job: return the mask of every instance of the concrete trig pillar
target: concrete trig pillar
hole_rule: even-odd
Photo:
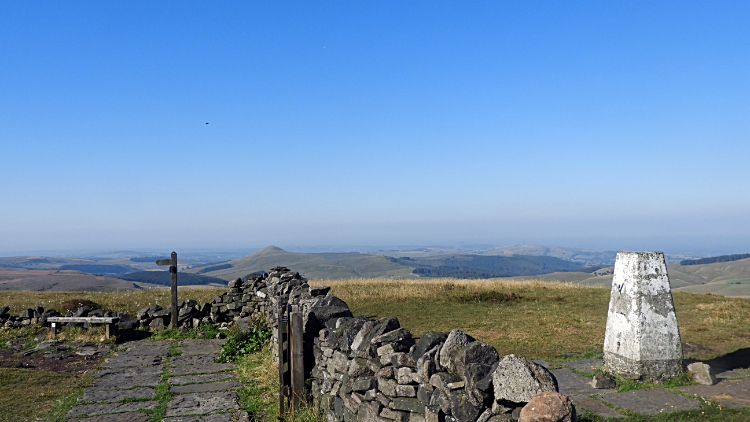
[[[681,372],[683,355],[680,336],[663,252],[618,252],[615,263],[604,344],[604,368],[625,378],[657,381],[677,376]]]

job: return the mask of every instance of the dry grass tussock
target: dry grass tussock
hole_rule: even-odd
[[[0,294],[0,306],[9,306],[12,313],[17,315],[24,309],[36,306],[42,306],[46,309],[55,309],[63,313],[63,303],[67,301],[88,300],[101,305],[105,311],[127,312],[132,315],[139,309],[157,304],[165,308],[171,303],[170,289],[155,289],[153,290],[139,290],[120,292],[45,292],[5,291]],[[178,289],[178,300],[194,299],[200,303],[210,302],[214,296],[224,294],[227,288],[214,288],[208,289],[204,287],[196,288],[185,286]]]

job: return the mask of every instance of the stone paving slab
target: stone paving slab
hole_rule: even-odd
[[[585,410],[605,418],[615,418],[624,417],[623,415],[608,407],[599,401],[584,395],[574,395],[569,397],[577,409],[577,415],[580,416],[583,412]]]
[[[593,374],[597,368],[602,369],[602,359],[598,359],[589,359],[577,361],[565,362],[559,364],[565,366],[584,373]]]
[[[147,367],[131,367],[116,369],[109,369],[97,371],[93,376],[100,377],[111,375],[122,375],[131,376],[150,375],[154,375],[161,374],[162,370],[161,366],[149,366]]]
[[[239,407],[236,393],[232,392],[215,392],[211,393],[196,393],[180,395],[172,399],[167,405],[167,416],[192,415],[196,415],[223,412],[234,409],[238,409]]]
[[[132,376],[115,374],[102,377],[93,382],[94,387],[108,389],[117,389],[130,388],[136,386],[157,386],[162,380],[161,375],[134,375]]]
[[[590,386],[591,379],[573,372],[569,369],[564,368],[549,371],[555,376],[558,383],[558,388],[560,393],[566,395],[584,395],[601,394],[616,391],[613,389],[597,389]]]
[[[90,415],[90,416],[120,412],[130,412],[141,409],[151,409],[156,405],[157,401],[146,401],[142,402],[117,403],[105,404],[101,404],[79,405],[72,408],[67,414],[67,416]]]
[[[683,410],[699,410],[700,406],[699,402],[695,400],[670,391],[662,388],[650,388],[646,389],[633,390],[620,393],[609,393],[599,396],[602,400],[613,405],[627,409],[642,414],[652,415]]]
[[[685,393],[696,395],[713,401],[725,407],[750,407],[750,377],[736,380],[723,380],[716,384],[711,386],[705,385],[692,385],[676,388]]]
[[[133,399],[154,398],[156,394],[155,389],[148,387],[141,387],[137,388],[124,390],[104,390],[96,388],[87,388],[84,392],[83,396],[79,401],[88,402],[116,402],[128,399]]]
[[[182,352],[183,355],[215,355],[219,353],[221,349],[221,346],[217,344],[213,344],[211,345],[187,346],[178,347],[177,350]]]
[[[126,348],[121,352],[130,356],[149,355],[167,355],[170,345],[171,344],[165,343],[167,344],[137,344],[131,345]]]
[[[227,339],[186,339],[178,341],[178,347],[183,346],[195,346],[216,345],[221,345],[225,343]]]
[[[228,370],[233,368],[235,366],[230,363],[210,363],[212,364],[191,365],[187,365],[177,366],[169,369],[170,374],[177,375],[206,373],[219,372]]]
[[[750,376],[750,372],[743,371],[727,370],[723,370],[719,368],[715,368],[716,371],[722,371],[715,373],[715,377],[722,379],[731,378],[748,377]]]
[[[139,367],[157,365],[161,364],[164,356],[153,355],[143,356],[135,356],[119,355],[114,357],[107,359],[102,366],[110,368]]]
[[[168,383],[174,385],[182,384],[195,383],[211,382],[220,381],[236,377],[234,372],[224,372],[222,373],[215,373],[194,375],[178,376],[171,377],[168,379]]]
[[[201,416],[185,416],[169,417],[162,420],[162,422],[230,422],[234,421],[232,413],[220,413],[216,414]]]
[[[80,418],[73,418],[68,420],[68,422],[148,422],[150,418],[146,414],[139,412],[125,412],[127,413],[122,413]]]
[[[199,355],[183,356],[179,356],[175,357],[170,360],[170,364],[175,366],[182,365],[205,364],[209,364],[213,363],[216,357],[216,353],[211,355]]]
[[[171,386],[169,389],[170,392],[179,393],[195,393],[202,392],[221,391],[237,389],[241,388],[244,385],[238,381],[226,381],[222,382],[217,382],[197,384],[191,384],[175,386]]]

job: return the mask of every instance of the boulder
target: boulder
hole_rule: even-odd
[[[154,318],[154,313],[155,313],[162,310],[163,308],[159,305],[157,304],[152,307],[148,309],[147,314],[148,312],[148,317],[153,318]],[[144,318],[139,318],[142,319]]]
[[[483,378],[489,371],[494,364],[499,361],[499,355],[494,347],[486,343],[480,341],[476,341],[469,344],[455,352],[452,360],[454,369],[464,380],[469,385],[471,379],[474,384]],[[469,368],[473,365],[472,369]]]
[[[385,333],[371,339],[371,347],[376,350],[382,346],[390,345],[392,349],[392,352],[401,352],[408,351],[414,343],[411,332],[404,328],[398,328],[398,329]]]
[[[528,403],[533,397],[542,392],[558,392],[557,382],[554,376],[545,368],[523,357],[512,354],[503,357],[499,362],[492,376],[495,400],[499,402]]]
[[[576,419],[576,412],[574,407],[569,398],[561,394],[554,392],[541,392],[535,396],[521,409],[518,421],[521,422],[574,422]]]
[[[228,288],[238,288],[242,286],[243,282],[241,278],[236,278],[228,283]]]
[[[400,325],[398,320],[395,316],[390,318],[383,318],[377,321],[367,321],[362,327],[353,340],[351,346],[351,350],[360,357],[375,357],[377,348],[371,348],[371,340],[374,338],[379,336],[384,333],[398,329]]]
[[[714,385],[717,381],[712,369],[709,365],[701,362],[694,362],[687,366],[688,371],[692,374],[694,380],[700,384],[707,385]]]
[[[309,294],[313,297],[319,296],[323,296],[327,295],[330,291],[330,287],[328,286],[309,286]]]
[[[415,360],[419,360],[421,356],[428,352],[428,351],[441,344],[444,343],[448,336],[449,333],[432,331],[429,331],[424,333],[420,336],[415,348],[412,352],[412,358]]]
[[[158,331],[164,330],[166,327],[163,318],[154,318],[150,323],[148,327],[153,330]]]
[[[428,384],[431,376],[436,372],[435,360],[438,353],[440,345],[438,344],[430,350],[422,354],[416,363],[416,368],[417,376],[420,382],[421,383]]]
[[[464,390],[459,389],[455,390],[450,390],[446,392],[446,395],[450,404],[452,417],[456,419],[457,422],[474,422],[478,417],[483,409],[483,408],[472,403],[468,398]]]
[[[330,294],[323,296],[318,296],[308,300],[312,301],[305,304],[304,323],[304,331],[307,333],[316,333],[323,328],[328,320],[333,318],[352,317],[352,314],[347,304],[337,297]]]
[[[442,368],[449,371],[453,371],[454,369],[452,358],[454,354],[467,345],[476,340],[460,330],[455,329],[449,333],[439,353],[439,363]]]
[[[608,374],[599,373],[594,375],[590,384],[592,388],[601,389],[611,389],[616,387],[616,384],[614,378]]]

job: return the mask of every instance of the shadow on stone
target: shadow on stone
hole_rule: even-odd
[[[151,337],[152,333],[147,331],[137,330],[124,330],[117,333],[116,342],[118,344],[135,341],[143,340]]]

